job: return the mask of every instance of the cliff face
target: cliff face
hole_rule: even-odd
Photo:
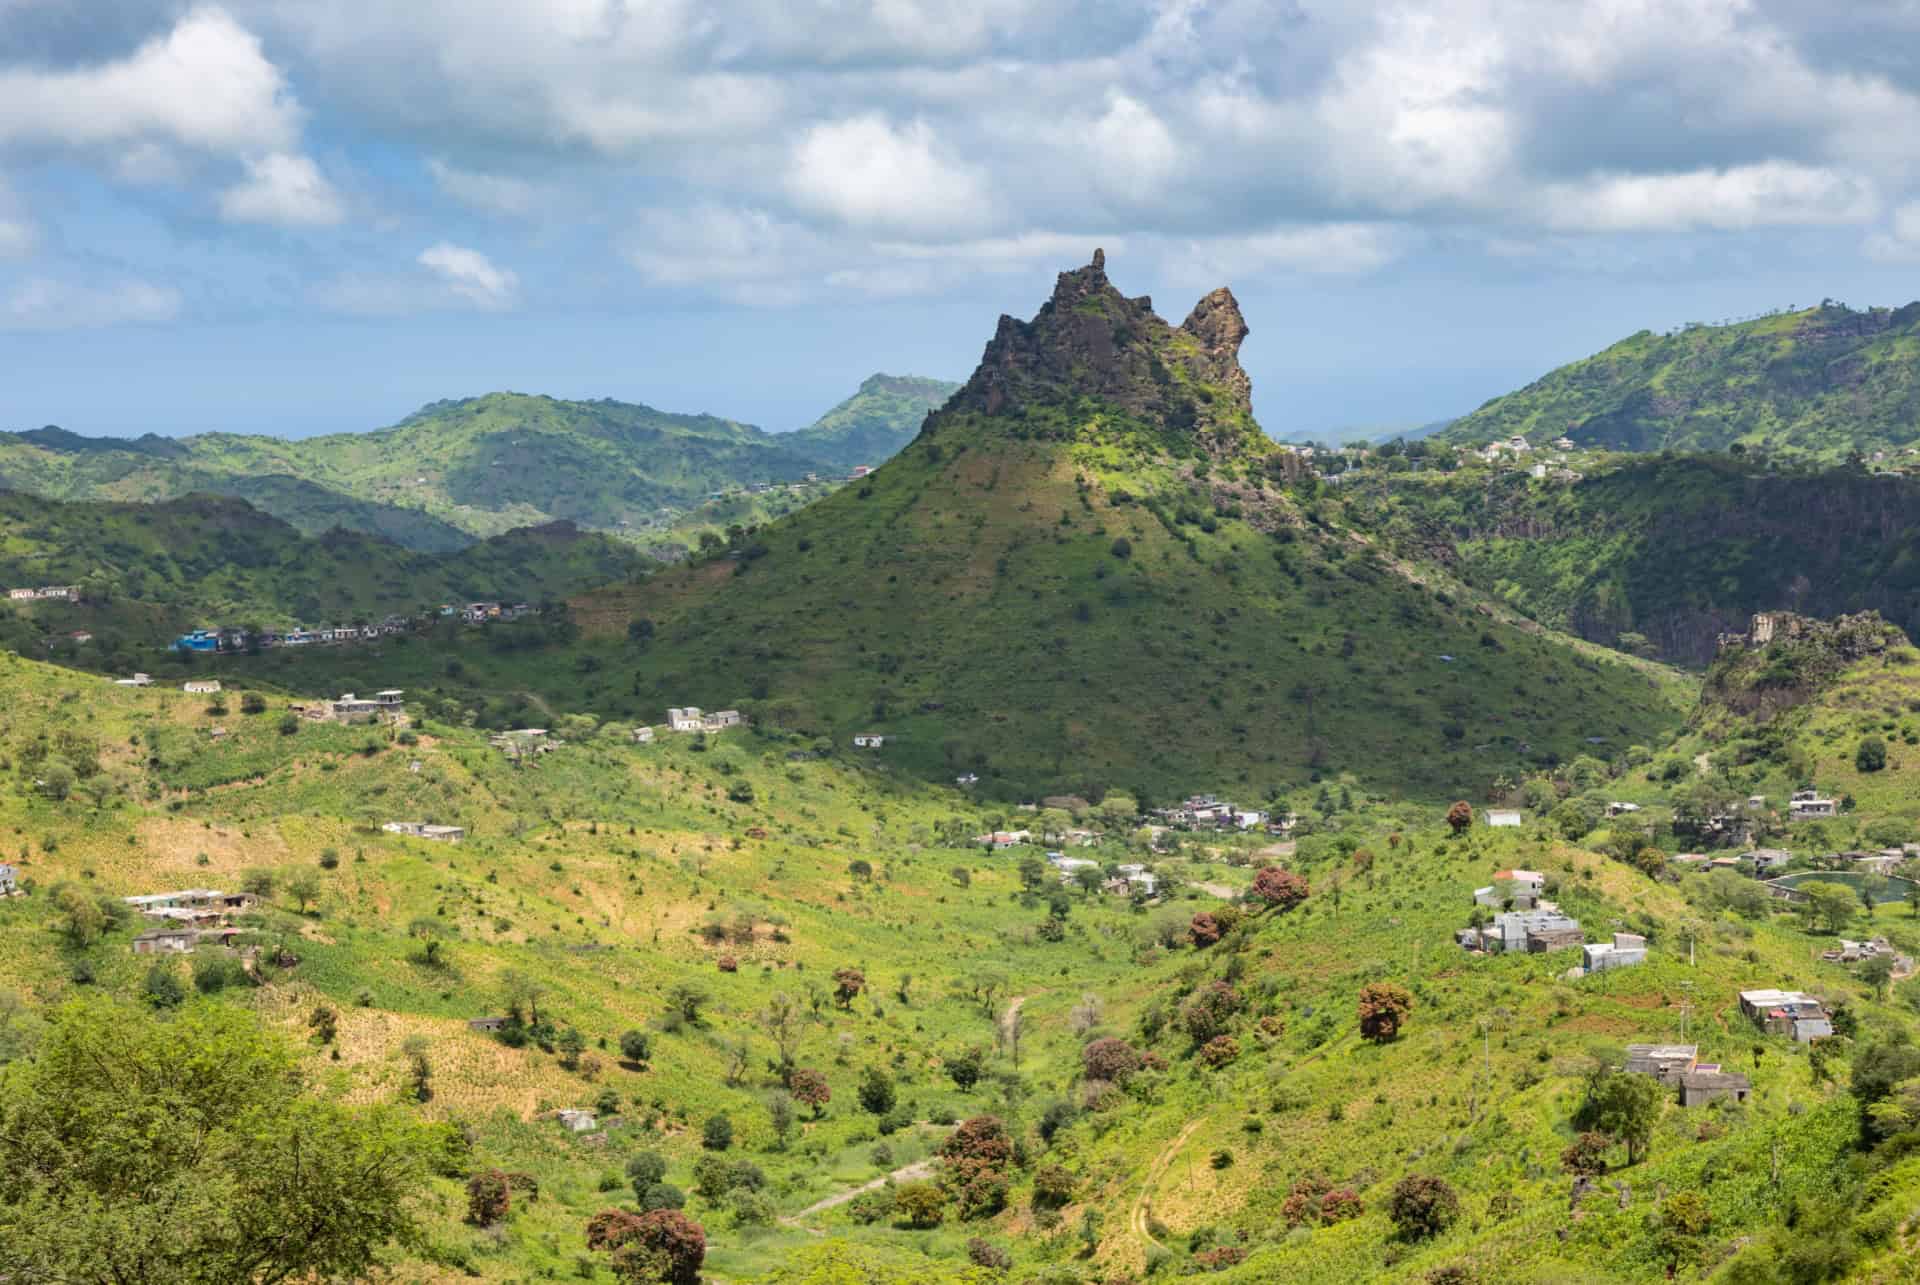
[[[945,408],[929,420],[929,431],[938,429],[944,420],[970,414],[1021,419],[1037,409],[1067,406],[1087,398],[1160,430],[1187,435],[1210,455],[1225,456],[1263,442],[1252,416],[1250,380],[1238,362],[1238,351],[1249,330],[1233,295],[1224,287],[1205,295],[1178,329],[1155,314],[1150,297],[1125,298],[1107,279],[1103,251],[1096,250],[1089,265],[1059,274],[1054,292],[1030,322],[1003,315],[976,371]]]
[[[1762,724],[1815,698],[1849,666],[1907,643],[1905,634],[1873,611],[1822,620],[1789,612],[1757,613],[1746,633],[1725,638],[1705,680],[1696,723],[1722,712]]]

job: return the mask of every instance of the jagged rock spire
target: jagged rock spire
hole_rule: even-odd
[[[929,432],[953,414],[1020,415],[1033,408],[1095,400],[1137,419],[1194,436],[1213,454],[1227,454],[1259,436],[1251,414],[1249,378],[1239,365],[1238,350],[1249,330],[1231,291],[1222,287],[1204,297],[1177,331],[1154,313],[1150,297],[1125,298],[1106,278],[1104,250],[1096,249],[1088,266],[1059,273],[1053,294],[1030,322],[1003,315],[977,369],[944,410],[928,420]]]

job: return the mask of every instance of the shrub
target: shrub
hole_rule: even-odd
[[[966,1246],[969,1261],[974,1265],[996,1270],[1006,1270],[1012,1267],[1012,1258],[1008,1251],[978,1237],[968,1239]]]
[[[1195,1253],[1193,1262],[1208,1271],[1224,1271],[1243,1262],[1246,1257],[1246,1250],[1237,1246],[1221,1246]]]
[[[1393,983],[1375,982],[1362,987],[1358,1002],[1360,1029],[1364,1038],[1377,1043],[1389,1042],[1396,1038],[1412,1007],[1412,997],[1406,989]]]
[[[825,1104],[831,1100],[830,1086],[824,1074],[815,1069],[803,1067],[795,1070],[790,1077],[790,1093],[796,1101],[811,1108],[815,1117],[819,1117]]]
[[[619,1045],[622,1055],[627,1061],[637,1064],[645,1064],[650,1056],[650,1038],[645,1032],[637,1029],[629,1029],[619,1036]]]
[[[890,1183],[860,1194],[849,1201],[847,1206],[849,1215],[856,1223],[869,1224],[884,1220],[895,1212],[896,1190]]]
[[[1408,1240],[1424,1239],[1444,1232],[1458,1217],[1460,1210],[1458,1197],[1451,1186],[1442,1179],[1428,1175],[1411,1175],[1400,1180],[1393,1189],[1388,1202],[1388,1214],[1400,1236]]]
[[[1036,1207],[1047,1208],[1058,1208],[1071,1202],[1076,1182],[1071,1173],[1059,1165],[1044,1165],[1035,1171],[1033,1178],[1033,1202]]]
[[[1243,1007],[1242,997],[1234,987],[1222,981],[1212,981],[1194,993],[1179,1011],[1179,1025],[1197,1045],[1201,1045],[1224,1033],[1231,1020]]]
[[[1612,1145],[1612,1139],[1600,1132],[1590,1130],[1579,1134],[1561,1153],[1560,1164],[1566,1172],[1578,1175],[1594,1175],[1606,1172],[1606,1155]]]
[[[1091,1042],[1084,1047],[1081,1055],[1084,1075],[1089,1079],[1100,1080],[1123,1084],[1142,1066],[1140,1053],[1127,1042],[1117,1038],[1102,1038]]]
[[[1203,911],[1193,915],[1189,923],[1188,934],[1195,949],[1205,949],[1217,943],[1222,933],[1221,925],[1213,914]]]
[[[857,1092],[859,1102],[863,1109],[876,1116],[883,1115],[892,1110],[896,1102],[896,1091],[892,1080],[881,1067],[869,1066],[863,1073]]]
[[[1219,1035],[1208,1041],[1199,1051],[1198,1057],[1203,1064],[1211,1068],[1215,1068],[1231,1064],[1240,1056],[1240,1048],[1237,1041],[1230,1035]]]
[[[1856,769],[1863,773],[1877,772],[1885,768],[1887,760],[1887,753],[1885,741],[1876,735],[1862,738],[1856,749],[1855,761]]]
[[[502,1170],[492,1169],[478,1172],[472,1175],[467,1182],[467,1205],[466,1222],[478,1226],[490,1226],[503,1220],[510,1209],[510,1186],[507,1175]]]
[[[615,1275],[631,1282],[656,1281],[669,1285],[698,1285],[706,1248],[705,1228],[676,1210],[662,1209],[635,1215],[618,1210],[607,1210],[595,1215],[587,1225],[587,1242],[589,1249],[610,1251]]]
[[[732,1146],[734,1138],[734,1130],[729,1117],[723,1112],[708,1118],[702,1128],[702,1144],[708,1151],[723,1152]]]
[[[625,1173],[638,1198],[650,1187],[663,1179],[668,1165],[665,1158],[656,1152],[643,1149],[631,1156],[626,1162]]]
[[[656,1182],[648,1187],[639,1197],[639,1202],[643,1210],[650,1211],[664,1209],[678,1210],[684,1207],[686,1200],[685,1193],[675,1185],[663,1182]]]
[[[185,999],[185,989],[172,968],[165,963],[154,963],[145,976],[142,989],[144,998],[153,1007],[163,1009],[176,1007]]]
[[[908,1228],[923,1229],[938,1226],[944,1217],[945,1197],[939,1186],[930,1182],[907,1182],[894,1189],[893,1205]]]
[[[1250,899],[1259,901],[1280,911],[1290,910],[1307,900],[1310,894],[1310,886],[1304,878],[1290,871],[1269,865],[1256,872],[1249,894]]]

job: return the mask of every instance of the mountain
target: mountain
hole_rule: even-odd
[[[1237,351],[1248,329],[1229,290],[1209,293],[1179,327],[1112,287],[1100,258],[1060,277],[1053,295],[1030,322],[1003,316],[976,372],[909,445],[873,475],[747,537],[725,554],[573,601],[576,615],[607,674],[599,699],[640,715],[669,705],[750,706],[758,719],[840,741],[874,727],[891,735],[886,760],[923,775],[998,774],[1009,793],[1082,792],[1091,782],[1164,793],[1250,782],[1260,791],[1341,775],[1426,793],[1453,792],[1529,761],[1575,755],[1591,736],[1623,744],[1652,738],[1679,718],[1661,671],[1577,647],[1417,575],[1288,486],[1299,462],[1259,432]]]
[[[845,474],[846,462],[878,463],[916,430],[926,408],[945,395],[938,381],[881,375],[811,428],[781,435],[710,415],[680,415],[611,400],[573,401],[511,393],[432,403],[389,429],[291,440],[259,435],[210,434],[181,438],[88,438],[54,427],[0,436],[0,487],[58,499],[152,501],[196,493],[238,495],[315,536],[336,526],[380,534],[417,550],[445,552],[516,527],[561,520],[592,528],[638,532],[669,527],[714,493],[755,482],[799,479],[809,472]]]
[[[377,620],[389,613],[412,614],[444,602],[509,599],[540,603],[633,574],[642,563],[629,545],[561,523],[522,529],[440,554],[410,551],[371,533],[336,529],[314,538],[236,498],[194,495],[155,503],[62,502],[0,491],[0,588],[74,583],[83,587],[85,605],[39,603],[1,613],[0,640],[23,650],[48,633],[84,628],[97,637],[75,655],[80,660],[153,670],[158,647],[192,627],[250,622],[271,626]]]
[[[1789,610],[1824,616],[1873,609],[1909,632],[1920,634],[1920,479],[1840,468],[1767,466],[1738,454],[1616,458],[1572,483],[1531,480],[1523,470],[1405,473],[1357,470],[1339,488],[1350,518],[1414,560],[1440,567],[1541,622],[1611,646],[1626,644],[1678,663],[1703,666],[1714,656],[1718,634],[1743,631],[1755,612]]]
[[[1582,446],[1626,451],[1718,451],[1737,445],[1832,460],[1920,443],[1920,303],[1859,311],[1831,303],[1722,326],[1691,326],[1662,336],[1644,330],[1591,357],[1566,365],[1522,389],[1489,402],[1439,434],[1443,442],[1474,444],[1521,434],[1539,445],[1563,435]]]
[[[959,386],[951,382],[923,377],[875,374],[863,381],[858,391],[808,426],[782,438],[839,470],[884,462],[916,435],[926,415],[941,406]]]

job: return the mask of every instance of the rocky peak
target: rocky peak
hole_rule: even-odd
[[[1226,455],[1260,439],[1250,406],[1250,380],[1238,363],[1238,350],[1249,329],[1231,292],[1223,287],[1205,296],[1178,330],[1154,313],[1150,297],[1125,298],[1107,279],[1104,252],[1096,249],[1089,265],[1060,273],[1052,295],[1030,322],[1003,315],[977,369],[946,409],[928,422],[933,432],[947,416],[971,413],[1019,419],[1046,407],[1076,407],[1083,399],[1100,402],[1156,428],[1188,434],[1213,455]]]

